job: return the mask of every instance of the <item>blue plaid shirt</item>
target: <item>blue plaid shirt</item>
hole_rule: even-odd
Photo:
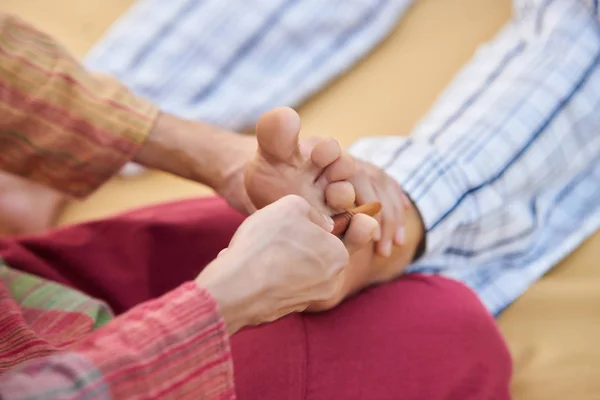
[[[400,137],[371,138],[360,140],[350,149],[354,154],[379,166],[400,182],[404,189],[415,201],[425,220],[428,244],[426,256],[413,267],[412,271],[439,273],[462,281],[474,289],[491,312],[497,314],[600,227],[600,28],[593,3],[571,0],[553,0],[542,2],[516,2],[516,17],[492,41],[479,50],[408,138]]]
[[[597,0],[515,0],[515,18],[489,43],[479,50],[408,138],[398,136],[364,138],[353,145],[350,152],[377,165],[397,179],[418,205],[427,226],[427,254],[411,270],[442,274],[463,281],[475,290],[492,313],[497,314],[600,227],[600,25],[597,18]],[[138,93],[160,104],[164,109],[192,118],[199,118],[233,129],[248,127],[264,111],[281,104],[296,105],[365,54],[393,28],[411,0],[171,0],[142,0],[115,26],[86,59],[89,67],[118,76]]]

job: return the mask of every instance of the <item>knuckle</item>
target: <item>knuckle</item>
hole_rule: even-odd
[[[333,268],[334,273],[338,273],[343,267],[349,264],[350,258],[349,252],[343,243],[340,241],[338,247],[335,252],[335,257],[333,261]]]
[[[396,221],[399,223],[404,222],[406,218],[406,216],[403,208],[400,206],[401,207],[397,207],[396,217]]]
[[[330,253],[334,255],[336,260],[344,261],[348,259],[349,258],[349,254],[347,249],[342,240],[336,237],[334,237],[334,242],[329,248]]]
[[[340,287],[339,283],[337,280],[333,280],[328,286],[325,294],[327,300],[332,300],[336,298],[339,291],[339,287]]]
[[[367,171],[362,163],[356,165],[355,176],[357,179],[362,180],[363,180],[368,177],[368,175]]]
[[[390,207],[387,207],[389,209],[382,213],[382,216],[384,221],[387,223],[393,223],[395,219],[395,214],[393,211],[389,210]]]
[[[338,248],[337,243],[335,247],[328,246],[326,250],[323,254],[322,260],[324,261],[323,266],[325,270],[325,276],[328,280],[335,276],[349,263],[350,257],[348,251],[342,243]]]

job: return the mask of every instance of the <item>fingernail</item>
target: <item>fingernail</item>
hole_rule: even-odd
[[[399,245],[404,245],[405,241],[405,228],[403,225],[396,230],[394,241]]]
[[[386,241],[382,243],[381,250],[383,256],[388,257],[391,255],[392,249],[392,245],[391,241]]]

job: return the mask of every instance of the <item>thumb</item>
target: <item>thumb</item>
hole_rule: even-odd
[[[301,197],[296,195],[287,195],[263,209],[263,212],[269,208],[292,211],[292,213],[302,217],[306,216],[312,222],[325,230],[330,233],[333,229],[334,223],[332,218],[319,212],[318,210],[308,203],[308,201]]]
[[[314,207],[310,206],[308,210],[308,216],[311,221],[328,232],[331,233],[334,227],[334,222],[332,218],[320,212]]]
[[[349,227],[344,236],[343,241],[350,255],[362,248],[373,240],[375,233],[379,226],[378,222],[373,218],[365,214],[357,214],[351,219]]]

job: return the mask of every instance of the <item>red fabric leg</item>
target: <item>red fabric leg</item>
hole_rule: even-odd
[[[271,324],[242,331],[232,338],[237,392],[240,400],[329,400],[334,399],[355,400],[492,400],[510,399],[509,386],[512,365],[509,353],[493,319],[471,291],[459,283],[440,277],[410,275],[392,283],[368,290],[326,313],[310,315],[304,314],[292,315]]]
[[[204,267],[215,258],[219,251],[227,246],[232,236],[244,217],[235,211],[219,198],[201,198],[153,206],[103,220],[76,225],[56,230],[43,235],[0,241],[0,256],[12,267],[71,286],[106,301],[116,313],[120,313],[139,303],[161,295],[184,282],[195,278]]]
[[[240,332],[232,338],[237,390],[241,400],[299,399],[306,400],[356,399],[361,400],[425,399],[466,400],[507,399],[511,365],[509,354],[492,318],[471,291],[459,283],[442,278],[411,275],[384,286],[367,290],[328,313],[291,315],[274,323]],[[199,199],[151,207],[105,220],[65,228],[37,237],[0,241],[0,254],[11,266],[70,285],[107,301],[118,312],[165,292],[185,281],[191,279],[224,248],[243,217],[218,199]]]

